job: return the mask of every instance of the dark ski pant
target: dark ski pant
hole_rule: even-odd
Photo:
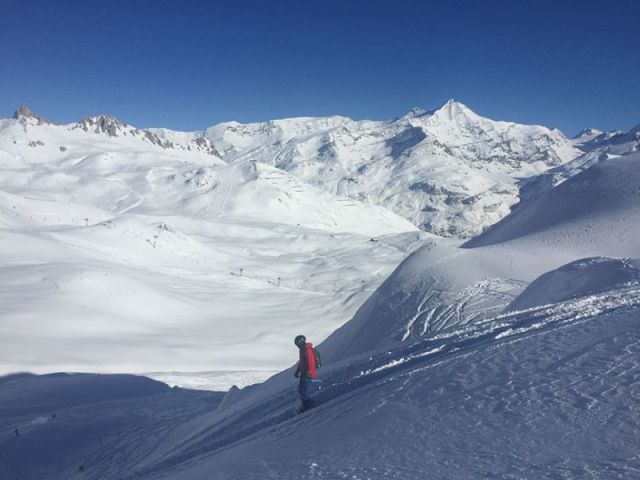
[[[299,381],[298,390],[300,397],[302,401],[303,408],[308,408],[314,405],[310,395],[312,383],[310,378],[309,380],[306,375],[301,375]]]

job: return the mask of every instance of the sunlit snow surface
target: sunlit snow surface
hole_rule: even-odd
[[[535,189],[508,217],[468,243],[418,235],[414,232],[371,239],[348,233],[349,245],[362,241],[372,262],[370,247],[408,251],[418,246],[355,312],[354,317],[318,346],[325,360],[312,394],[318,406],[300,415],[292,367],[259,384],[221,394],[172,388],[144,377],[80,375],[17,376],[0,379],[0,477],[11,479],[276,479],[559,478],[624,479],[640,477],[640,414],[635,406],[640,402],[640,155],[633,137],[624,148],[604,147],[560,179]],[[120,274],[110,288],[122,299],[141,283],[153,285],[138,307],[142,315],[150,308],[155,317],[166,311],[163,335],[184,342],[171,322],[177,298],[187,294],[192,316],[208,303],[208,290],[191,291],[194,280],[182,278],[178,260],[157,245],[148,259],[140,245],[108,275]],[[84,278],[65,262],[41,261],[7,263],[3,295],[21,295],[36,310],[45,295],[27,296],[35,283],[55,295],[66,284]],[[39,259],[35,246],[56,240],[46,256],[85,252],[98,266],[110,261],[108,252],[91,250],[91,229],[109,228],[99,225],[71,227],[71,240],[61,241],[59,228],[11,229],[13,251]],[[206,235],[192,235],[183,222],[164,220],[156,239],[169,239],[167,250],[196,251],[202,263],[217,251],[208,244]],[[309,276],[311,288],[287,287],[307,303],[328,279]],[[256,343],[238,344],[237,334],[226,352],[238,365]],[[225,277],[247,289],[260,280],[239,272]],[[140,280],[130,270],[146,269],[159,257],[165,266]],[[10,303],[8,317],[17,323],[28,311]],[[128,213],[125,224],[141,222],[153,212]],[[350,271],[333,257],[319,255],[342,274]],[[282,355],[293,363],[296,352],[292,345],[282,345]],[[100,307],[117,317],[119,304],[103,302]],[[88,276],[93,292],[103,279],[94,271]],[[15,340],[7,343],[8,358],[19,353]],[[141,325],[124,322],[118,325],[125,334]],[[188,232],[189,249],[180,250],[183,229]],[[269,300],[281,300],[281,293],[269,286]],[[233,248],[246,248],[235,231]],[[88,310],[95,302],[94,296],[79,303]],[[60,341],[74,329],[63,324]],[[308,308],[318,309],[328,297],[322,297]],[[208,285],[216,278],[203,272],[204,284]],[[44,275],[40,268],[55,269],[56,276]],[[223,290],[223,301],[233,298],[230,290]],[[226,222],[227,228],[239,228],[235,222]],[[69,343],[64,354],[75,354]],[[233,205],[224,196],[220,205]]]
[[[318,342],[347,320],[404,256],[421,244],[424,232],[385,209],[326,193],[272,167],[247,160],[227,165],[216,155],[192,149],[163,148],[133,136],[132,130],[115,123],[117,136],[84,131],[76,125],[56,126],[29,117],[0,123],[0,371],[183,372],[178,384],[219,389],[266,378],[264,371],[275,371],[291,364],[292,337],[305,332]],[[198,372],[222,371],[215,382],[203,378]],[[235,376],[223,372],[246,372]]]

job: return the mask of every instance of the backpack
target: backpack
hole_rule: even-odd
[[[320,368],[322,366],[322,362],[320,354],[316,348],[313,348],[314,357],[315,361],[315,366],[316,368]]]

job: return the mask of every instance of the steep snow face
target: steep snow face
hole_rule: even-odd
[[[31,370],[40,373],[53,371],[154,372],[154,376],[184,384],[223,388],[265,378],[291,362],[291,338],[302,331],[313,331],[320,340],[346,321],[395,266],[427,236],[408,221],[381,207],[330,194],[270,165],[240,159],[229,165],[205,148],[195,148],[202,139],[176,132],[173,141],[154,142],[144,132],[107,116],[70,125],[54,125],[23,109],[12,119],[0,122],[0,330],[0,372]],[[163,372],[196,372],[197,381]]]
[[[207,129],[204,133],[229,164],[245,158],[268,164],[289,172],[302,181],[319,187],[332,193],[387,207],[424,230],[440,235],[465,238],[477,234],[509,213],[509,207],[517,201],[516,179],[533,175],[575,158],[580,152],[557,130],[490,120],[479,116],[460,103],[451,100],[437,110],[426,112],[416,109],[393,121],[355,121],[342,117],[284,119],[254,124],[224,123]]]

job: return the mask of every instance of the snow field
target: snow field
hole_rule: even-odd
[[[161,147],[133,135],[131,128],[115,125],[118,136],[36,122],[32,117],[3,122],[0,137],[0,329],[3,333],[0,372],[33,371],[155,372],[164,379],[176,378],[162,372],[195,373],[190,379],[183,376],[176,383],[220,390],[261,378],[288,365],[291,338],[301,331],[312,331],[319,341],[344,322],[403,256],[420,244],[423,234],[405,220],[380,207],[368,205],[337,197],[300,182],[285,172],[249,160],[228,165],[217,156],[197,150]],[[42,144],[28,146],[35,136]]]

